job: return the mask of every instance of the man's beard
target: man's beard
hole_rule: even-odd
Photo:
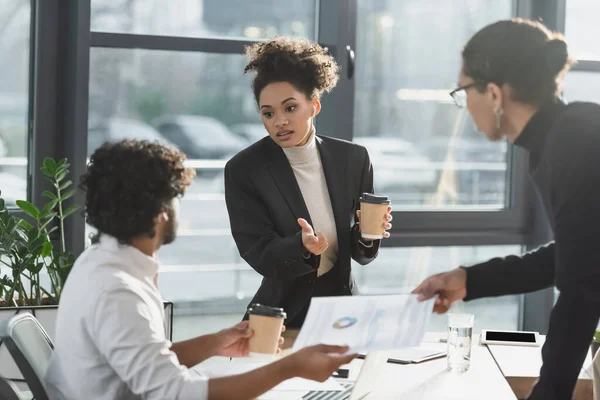
[[[178,221],[176,221],[175,213],[170,206],[167,210],[167,214],[169,218],[164,230],[162,244],[165,245],[172,243],[177,237],[177,233]]]

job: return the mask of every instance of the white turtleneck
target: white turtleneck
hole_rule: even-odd
[[[320,264],[318,270],[318,276],[322,275],[329,271],[335,265],[338,255],[338,247],[336,226],[332,206],[321,160],[316,141],[316,134],[313,127],[313,133],[305,145],[288,148],[282,148],[293,170],[311,219],[315,233],[322,232],[327,239],[329,246],[321,256]]]

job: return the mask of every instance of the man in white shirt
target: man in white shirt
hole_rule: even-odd
[[[128,140],[105,144],[92,155],[87,172],[82,178],[82,188],[86,190],[86,221],[100,231],[100,241],[84,251],[77,260],[63,290],[57,318],[55,349],[46,376],[46,386],[52,399],[78,400],[83,399],[252,399],[287,379],[296,376],[323,381],[342,365],[350,362],[354,356],[341,356],[348,348],[322,345],[307,348],[257,370],[231,377],[211,379],[187,369],[215,355],[237,357],[248,356],[248,341],[252,334],[245,322],[219,332],[172,344],[165,337],[163,304],[156,283],[159,266],[156,255],[160,246],[176,240],[179,200],[193,180],[194,172],[183,165],[185,155],[173,149],[145,141]]]

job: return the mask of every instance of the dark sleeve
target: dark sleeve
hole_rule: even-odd
[[[531,292],[554,286],[555,274],[555,244],[552,242],[522,256],[513,255],[503,258],[494,258],[486,262],[466,268],[467,276],[467,295],[465,301],[479,298]]]
[[[229,216],[232,234],[242,258],[254,269],[263,276],[270,278],[288,280],[313,272],[318,268],[320,261],[320,256],[311,255],[307,260],[302,255],[302,241],[301,230],[298,226],[298,232],[292,236],[282,237],[276,232],[268,209],[262,201],[254,186],[242,171],[237,171],[228,163],[225,168],[225,198]]]
[[[360,207],[359,201],[354,211],[355,224],[353,226],[351,232],[351,257],[360,264],[365,265],[373,261],[377,256],[381,241],[382,240],[374,240],[371,247],[367,247],[360,243],[359,238],[360,240],[359,224],[356,218],[356,212]],[[360,192],[357,197],[358,198],[363,192],[374,193],[373,180],[373,169],[367,150],[364,148],[364,159],[361,171],[360,184]]]
[[[542,352],[543,365],[540,372],[540,376],[528,400],[548,400],[571,399],[579,375],[600,317],[600,275],[577,283],[566,285],[561,292],[558,300],[551,314],[549,328]]]

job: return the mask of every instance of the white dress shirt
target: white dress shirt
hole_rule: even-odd
[[[208,399],[208,378],[181,365],[173,352],[169,350],[171,343],[165,338],[163,302],[154,281],[159,266],[157,261],[131,246],[119,244],[115,238],[102,234],[99,243],[88,248],[77,260],[68,278],[61,297],[56,324],[55,346],[50,365],[46,373],[46,382],[51,399],[79,400],[84,399],[104,400],[125,399],[161,399]]]
[[[288,148],[282,148],[292,168],[313,224],[315,234],[320,231],[326,236],[329,246],[321,255],[321,259],[318,271],[319,276],[329,271],[337,263],[338,253],[337,231],[328,188],[320,156],[316,142],[316,133],[314,133],[305,145]]]

